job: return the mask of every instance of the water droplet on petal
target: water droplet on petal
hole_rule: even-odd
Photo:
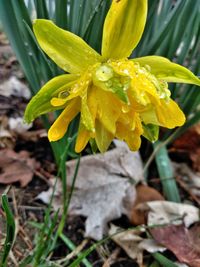
[[[130,108],[128,107],[130,106],[125,105],[123,106],[122,107],[122,112],[124,113],[128,113]]]

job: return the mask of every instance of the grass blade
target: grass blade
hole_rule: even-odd
[[[6,214],[6,239],[4,245],[2,257],[0,265],[2,267],[6,267],[7,265],[7,259],[10,251],[14,242],[15,236],[15,222],[13,214],[9,206],[8,200],[6,195],[4,193],[2,196],[2,207]]]
[[[175,264],[170,260],[163,255],[159,253],[154,253],[152,254],[154,258],[155,258],[157,262],[159,262],[160,265],[164,267],[177,267],[179,266]]]
[[[59,236],[62,240],[67,246],[72,252],[76,247],[72,241],[67,237],[63,234],[60,234]],[[92,267],[92,266],[89,261],[85,258],[82,260],[82,262],[84,265],[84,266],[88,267]]]

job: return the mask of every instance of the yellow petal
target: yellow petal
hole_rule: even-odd
[[[143,32],[146,20],[147,12],[147,0],[113,0],[105,20],[103,31],[102,50],[102,54],[104,58],[108,58],[119,59],[129,57],[132,51],[137,45],[140,39]]]
[[[178,64],[172,62],[166,58],[158,56],[145,56],[147,57],[135,58],[130,61],[137,62],[142,66],[149,66],[150,68],[150,72],[156,76],[156,77],[166,81],[169,82],[181,83],[185,83],[194,84],[200,86],[200,79],[193,74],[190,70]]]
[[[75,151],[78,153],[79,153],[84,149],[88,142],[90,138],[90,132],[86,129],[84,125],[80,123],[78,134],[75,147]]]
[[[82,122],[86,128],[87,130],[92,131],[94,132],[95,130],[94,120],[92,116],[91,112],[88,105],[88,90],[86,87],[83,92],[81,94],[81,118]]]
[[[140,113],[141,120],[146,124],[150,124],[159,125],[159,124],[155,110],[156,109],[152,107],[148,107],[150,108]]]
[[[139,134],[135,132],[131,132],[127,138],[125,140],[128,145],[130,149],[130,150],[135,151],[139,150],[139,149],[141,145],[141,138]]]
[[[51,105],[55,107],[59,107],[64,105],[64,103],[65,105],[67,101],[66,98],[57,98],[55,97],[51,99]]]
[[[96,129],[95,140],[100,151],[102,153],[106,151],[111,143],[114,137],[109,131],[107,131],[105,127],[97,120],[96,123]]]
[[[155,107],[158,121],[161,126],[165,127],[170,129],[178,126],[182,126],[185,122],[185,116],[184,114],[176,103],[172,100],[171,100],[168,102],[161,100],[161,105],[158,105]]]
[[[62,138],[66,132],[69,124],[72,120],[78,113],[80,110],[80,103],[78,99],[76,99],[69,102],[69,103],[56,120],[51,127],[48,132],[48,135],[49,141],[56,141]]]
[[[141,143],[141,139],[140,137],[143,132],[141,128],[142,127],[138,128],[136,127],[134,131],[130,131],[130,130],[127,126],[122,124],[123,123],[117,123],[117,126],[116,137],[120,139],[120,140],[124,140],[128,145],[131,150],[133,151],[137,151],[140,147]]]
[[[121,110],[121,105],[119,100],[117,99],[116,98],[114,94],[110,92],[107,92],[99,88],[97,88],[96,91],[96,99],[98,103],[98,118],[99,120],[109,132],[115,134],[116,128],[116,122],[120,114]]]
[[[78,73],[86,70],[88,66],[95,64],[97,62],[101,61],[101,56],[79,37],[72,33],[64,30],[58,27],[51,21],[42,19],[39,19],[34,21],[33,29],[36,36],[37,40],[41,47],[50,58],[61,68],[70,73]]]
[[[40,115],[47,113],[56,109],[58,109],[57,107],[53,107],[51,104],[51,99],[56,96],[65,89],[65,90],[77,81],[77,75],[69,74],[65,74],[56,77],[47,82],[40,90],[31,100],[27,106],[26,109],[24,117],[26,122],[30,122]]]

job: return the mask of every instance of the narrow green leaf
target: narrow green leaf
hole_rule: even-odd
[[[160,266],[167,267],[178,267],[178,265],[177,265],[173,262],[167,258],[163,255],[159,253],[154,253],[152,254],[155,259],[162,265]]]
[[[173,170],[168,154],[168,152],[165,145],[161,145],[163,144],[159,141],[157,141],[157,142],[153,144],[154,149],[158,149],[155,157],[158,170],[163,189],[164,193],[165,197],[166,195],[167,200],[180,203],[181,202],[178,190],[174,176]]]
[[[62,240],[67,246],[72,252],[76,247],[72,241],[65,235],[64,234],[60,234],[60,237]],[[84,266],[88,267],[92,267],[91,263],[86,259],[86,257],[82,259],[82,262]],[[80,253],[79,254],[80,256]]]
[[[1,198],[3,210],[5,211],[6,217],[6,237],[3,248],[3,252],[0,264],[1,267],[6,267],[7,265],[7,260],[10,251],[14,242],[15,236],[15,223],[14,216],[9,206],[8,200],[6,195],[4,193]]]

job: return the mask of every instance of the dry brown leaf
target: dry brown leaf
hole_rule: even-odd
[[[179,177],[185,182],[186,182],[189,187],[194,188],[199,188],[200,190],[200,173],[196,172],[193,171],[187,164],[183,163],[177,163],[173,162],[173,166],[175,175]]]
[[[9,43],[9,42],[4,32],[0,32],[0,45],[2,46],[10,44]]]
[[[92,155],[83,157],[81,159],[80,165],[74,191],[69,210],[69,214],[81,215],[87,217],[86,222],[86,227],[85,237],[91,237],[97,240],[101,239],[106,232],[107,234],[107,223],[118,218],[123,214],[127,214],[133,205],[135,198],[135,187],[130,182],[130,178],[133,182],[137,183],[143,179],[143,175],[142,162],[140,158],[139,153],[131,152],[125,144],[117,143],[117,147],[103,154]],[[67,183],[69,187],[72,183],[72,179],[77,161],[74,160],[67,163]],[[54,198],[53,205],[56,210],[62,204],[62,187],[58,182],[56,192],[56,197]],[[48,203],[52,192],[52,188],[46,192],[43,192],[37,197],[43,201],[43,202]]]
[[[150,231],[155,240],[161,244],[174,253],[180,262],[188,264],[191,267],[200,267],[200,225],[194,226],[192,228],[188,229],[183,225],[172,225],[168,226],[155,228]]]
[[[187,130],[181,137],[179,137],[173,144],[173,149],[178,150],[179,153],[183,153],[187,155],[191,160],[193,163],[193,167],[196,171],[200,171],[200,123]]]
[[[148,225],[155,225],[170,224],[174,223],[175,224],[180,224],[184,223],[185,226],[188,227],[192,224],[199,221],[200,217],[199,216],[199,209],[193,206],[188,204],[176,203],[168,201],[153,201],[149,202],[145,202],[147,203],[141,206],[142,209],[146,209],[148,212]]]
[[[130,212],[130,220],[133,225],[136,225],[145,224],[147,220],[147,213],[145,210],[141,210],[140,207],[141,204],[149,201],[164,200],[163,196],[156,190],[154,188],[144,185],[138,185],[136,188],[136,194],[137,194],[135,203],[134,204],[133,208]]]
[[[200,205],[200,172],[194,172],[187,164],[183,163],[173,163],[174,172],[176,177],[179,184],[190,196],[190,197]]]
[[[143,258],[143,251],[145,250],[151,253],[156,253],[154,252],[162,251],[161,252],[165,250],[165,247],[162,246],[152,239],[149,239],[141,237],[141,234],[144,232],[141,230],[127,230],[127,231],[112,224],[110,229],[109,231],[109,235],[111,235],[112,240],[116,243],[126,252],[129,257],[135,260],[136,259],[139,265],[142,266]]]
[[[9,130],[8,123],[8,117],[4,115],[0,115],[0,148],[10,148],[10,149],[14,148],[15,144],[15,138],[14,138]]]
[[[0,183],[5,184],[10,184],[15,182],[19,182],[21,186],[21,187],[25,187],[32,179],[36,165],[36,161],[35,160],[30,158],[28,152],[26,151],[22,151],[19,153],[14,152],[13,150],[8,149],[4,149],[0,151]]]
[[[40,138],[44,138],[45,136],[47,139],[47,133],[45,129],[40,129],[38,130],[28,131],[22,132],[19,134],[20,138],[24,140],[24,141],[28,141],[37,142]]]
[[[8,123],[9,129],[14,132],[20,134],[27,131],[27,130],[31,128],[33,124],[31,123],[29,124],[25,123],[23,117],[17,117],[15,118],[11,117],[10,119],[9,117]]]
[[[0,95],[2,95],[8,97],[12,95],[14,96],[26,98],[24,99],[30,99],[31,95],[30,89],[16,77],[15,76],[11,76],[8,80],[6,80],[2,83],[0,85]]]

